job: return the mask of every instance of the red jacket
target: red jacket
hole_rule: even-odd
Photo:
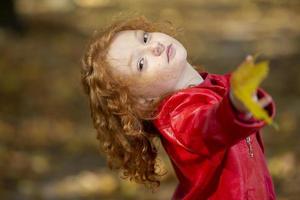
[[[253,118],[247,120],[243,120],[243,114],[238,112],[232,105],[229,99],[229,81],[230,75],[217,75],[201,73],[204,81],[198,85],[180,90],[164,100],[158,107],[159,117],[153,121],[154,125],[161,133],[161,141],[170,159],[176,173],[179,183],[172,199],[197,200],[205,199],[214,200],[253,200],[272,200],[276,198],[272,181],[266,163],[264,155],[264,146],[259,131],[265,124],[264,122]],[[276,110],[273,102],[265,108],[268,112],[270,116],[274,116]],[[263,90],[259,89],[257,94],[259,99],[267,95]]]

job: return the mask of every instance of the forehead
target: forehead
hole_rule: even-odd
[[[117,67],[124,66],[128,66],[131,54],[134,53],[134,48],[135,50],[138,43],[137,36],[139,34],[140,30],[126,30],[120,32],[115,35],[109,47],[107,59],[113,66],[114,67],[119,66]]]
[[[123,49],[128,47],[131,46],[133,41],[136,40],[136,35],[139,30],[126,30],[124,31],[118,32],[114,37],[110,45],[111,49],[112,50],[114,51],[119,49]]]

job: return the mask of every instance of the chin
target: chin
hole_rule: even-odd
[[[183,47],[177,46],[176,50],[176,54],[174,58],[172,59],[176,59],[174,61],[178,63],[181,63],[186,62],[187,56],[187,52],[185,48]]]
[[[187,61],[187,56],[186,51],[182,51],[184,52],[179,52],[181,53],[177,55],[177,53],[174,58],[175,59],[177,60],[174,60],[174,64],[175,62],[176,64],[178,67],[178,68],[182,68],[181,69],[186,67]]]

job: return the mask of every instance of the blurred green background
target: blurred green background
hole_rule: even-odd
[[[108,23],[117,14],[129,12],[138,12],[153,20],[169,20],[184,30],[184,34],[177,38],[186,47],[191,64],[201,64],[211,73],[223,73],[231,71],[249,54],[261,53],[262,57],[270,60],[271,71],[267,80],[263,82],[263,86],[273,97],[277,105],[277,114],[276,121],[280,127],[279,132],[267,126],[263,131],[267,160],[275,185],[279,200],[295,200],[300,198],[300,134],[296,131],[299,127],[300,63],[300,1],[296,0],[195,0],[175,1],[151,0],[145,1],[123,0],[19,0],[13,1],[5,0],[0,3],[0,200],[56,199],[124,199],[163,200],[170,199],[176,186],[177,181],[168,159],[161,145],[159,146],[160,156],[168,171],[156,193],[151,193],[143,187],[118,178],[118,173],[108,170],[103,157],[98,153],[96,135],[92,127],[87,100],[83,94],[80,83],[80,61],[86,42],[93,31]]]

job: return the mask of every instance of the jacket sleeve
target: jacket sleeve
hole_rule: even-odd
[[[230,101],[229,94],[229,89],[222,92],[208,88],[193,88],[194,91],[178,96],[178,100],[173,100],[174,106],[169,113],[171,129],[176,139],[182,144],[195,153],[209,155],[225,149],[252,134],[255,133],[265,125],[265,121],[257,120],[253,118],[245,120],[242,113],[239,113],[233,106]],[[275,111],[274,101],[265,108],[270,116],[273,118]],[[267,95],[263,90],[259,89],[257,95],[259,99]]]

